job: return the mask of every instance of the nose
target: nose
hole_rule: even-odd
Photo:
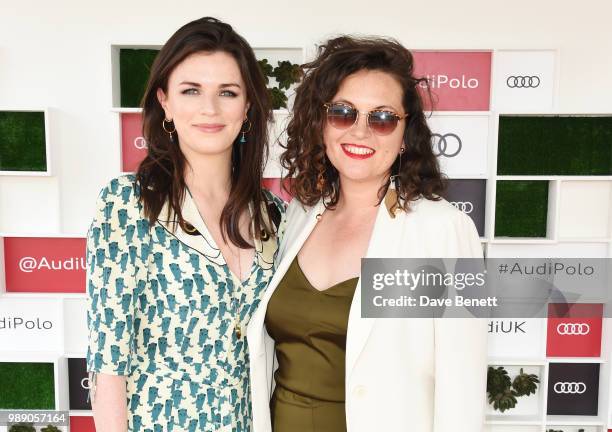
[[[200,102],[200,114],[207,115],[216,115],[218,112],[218,103],[216,95],[212,92],[204,92],[201,97]]]
[[[350,129],[351,135],[359,139],[363,139],[368,137],[372,134],[368,124],[368,118],[367,113],[358,113],[358,117],[355,123]]]

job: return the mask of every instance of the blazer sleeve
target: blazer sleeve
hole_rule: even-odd
[[[482,318],[440,318],[434,320],[435,360],[434,428],[434,432],[481,432],[484,427],[484,416],[486,397],[487,353],[487,321]],[[482,249],[477,231],[471,218],[460,211],[456,213],[448,236],[447,257],[482,258]]]

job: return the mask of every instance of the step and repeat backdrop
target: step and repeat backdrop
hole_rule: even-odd
[[[557,49],[542,50],[414,51],[417,73],[428,78],[436,100],[429,121],[433,134],[432,146],[450,180],[446,198],[473,219],[480,235],[484,253],[490,257],[611,257],[612,245],[612,113],[554,112],[558,88],[559,61]],[[0,409],[49,409],[69,411],[71,431],[94,431],[85,365],[86,331],[85,236],[24,237],[4,233],[0,240]],[[547,319],[490,320],[489,379],[491,393],[515,390],[514,398],[487,399],[487,430],[505,432],[604,432],[612,429],[610,358],[610,329],[600,310],[586,320],[577,306],[569,316],[559,317],[552,310]],[[116,140],[108,144],[121,148],[116,174],[135,171],[148,146],[141,134],[141,114],[138,104],[157,46],[111,45],[110,49]],[[53,176],[49,130],[54,127],[50,110],[24,111],[7,109],[0,112],[0,174],[15,176]],[[272,153],[265,169],[265,186],[287,200],[292,199],[280,185],[282,170],[277,160],[293,96],[294,82],[274,110]],[[301,63],[307,58],[311,48],[256,47],[257,57],[276,68],[281,62]],[[278,84],[272,77],[270,87]]]

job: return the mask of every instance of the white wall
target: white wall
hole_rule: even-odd
[[[0,177],[0,231],[14,234],[39,233],[60,233],[84,235],[90,220],[96,195],[102,185],[119,171],[119,142],[116,134],[116,114],[111,113],[110,44],[161,44],[179,27],[190,20],[206,15],[216,16],[230,23],[255,46],[302,46],[307,48],[328,36],[339,32],[381,34],[396,37],[411,48],[459,49],[532,48],[558,48],[560,55],[559,96],[556,109],[560,111],[612,113],[612,30],[609,24],[612,8],[611,0],[584,0],[580,2],[561,0],[502,1],[494,0],[442,0],[437,2],[384,0],[375,1],[339,0],[249,2],[190,0],[177,1],[109,0],[102,2],[67,0],[52,1],[0,0],[0,109],[51,107],[51,131],[53,176],[40,178]]]

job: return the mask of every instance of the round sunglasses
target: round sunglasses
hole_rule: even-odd
[[[356,123],[360,114],[367,115],[367,123],[370,129],[378,135],[387,135],[393,132],[396,128],[399,121],[408,117],[408,114],[401,116],[389,110],[373,110],[366,113],[362,113],[352,106],[345,103],[335,102],[323,104],[326,109],[326,116],[329,124],[338,129],[348,129]]]

